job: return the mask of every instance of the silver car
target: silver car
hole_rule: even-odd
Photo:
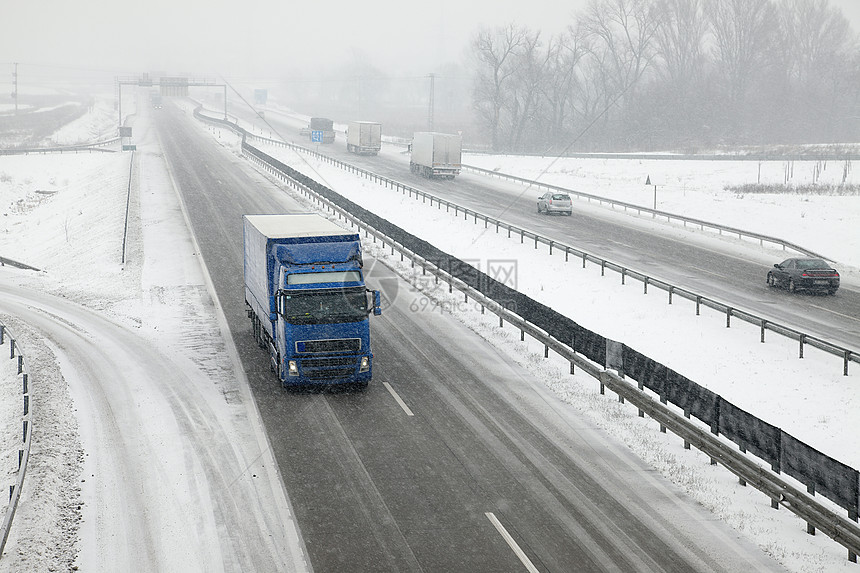
[[[566,193],[552,192],[548,192],[538,198],[537,205],[537,209],[538,213],[561,213],[570,216],[572,213],[572,204],[570,196]]]

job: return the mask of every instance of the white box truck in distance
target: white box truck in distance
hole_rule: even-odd
[[[381,124],[375,122],[363,121],[353,121],[348,124],[347,139],[347,150],[352,153],[377,155],[381,147]]]
[[[416,132],[412,138],[410,168],[412,172],[429,178],[438,177],[445,177],[452,180],[455,175],[459,174],[461,169],[461,136],[457,134],[449,134],[434,132]]]

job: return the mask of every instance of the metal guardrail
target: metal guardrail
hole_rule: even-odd
[[[284,182],[365,233],[373,235],[373,241],[381,240],[383,249],[390,247],[393,253],[399,250],[402,260],[407,257],[416,265],[449,284],[449,292],[454,288],[481,304],[481,313],[486,309],[498,316],[500,327],[508,322],[544,344],[546,357],[550,348],[570,362],[572,374],[575,366],[582,368],[586,373],[600,381],[602,392],[605,386],[618,395],[620,402],[628,401],[639,409],[641,416],[646,414],[683,439],[686,447],[693,446],[710,456],[713,464],[719,463],[738,477],[742,484],[751,485],[770,498],[772,507],[784,506],[807,522],[807,532],[813,534],[816,528],[848,550],[848,559],[855,563],[860,552],[860,526],[852,522],[856,517],[856,511],[846,518],[824,506],[811,495],[795,487],[756,460],[754,455],[735,449],[731,443],[710,432],[648,395],[646,391],[626,382],[623,378],[579,355],[570,347],[450,274],[430,260],[425,259],[369,225],[254,154],[248,154],[247,157]]]
[[[4,266],[8,265],[14,267],[26,270],[30,270],[39,271],[40,269],[31,266],[14,260],[3,257],[0,257],[0,266]]]
[[[17,476],[15,485],[10,486],[10,501],[6,511],[0,531],[0,559],[2,557],[20,497],[29,458],[31,444],[32,424],[30,410],[29,378],[27,366],[23,354],[17,354],[18,362],[18,374],[22,375],[23,395],[23,412],[22,421],[23,427],[22,446],[19,450]],[[16,359],[16,342],[11,333],[5,325],[0,322],[0,347],[5,343],[5,335],[9,332],[10,350],[10,359]]]
[[[358,174],[378,183],[427,202],[431,208],[435,202],[439,208],[444,205],[447,211],[454,210],[456,216],[462,215],[464,219],[484,222],[485,228],[494,227],[497,233],[504,228],[509,238],[519,237],[522,244],[527,239],[535,244],[536,249],[540,243],[547,246],[551,255],[554,250],[565,252],[565,262],[572,256],[582,260],[583,269],[590,262],[600,265],[602,274],[607,269],[620,273],[622,284],[628,277],[641,281],[646,295],[650,286],[666,291],[670,305],[675,295],[696,303],[696,315],[700,315],[702,305],[726,315],[726,324],[729,328],[733,317],[759,327],[761,333],[760,342],[765,342],[765,331],[770,331],[798,342],[798,356],[803,359],[805,346],[811,346],[842,359],[843,375],[848,376],[850,362],[860,363],[860,352],[760,316],[735,306],[672,284],[529,230],[489,216],[394,180],[330,157],[316,151],[292,143],[275,140],[247,132],[237,125],[247,139],[253,139],[272,145],[292,148],[311,155],[347,171]],[[785,245],[812,256],[821,256],[780,239],[749,233],[747,235]],[[205,119],[222,123],[223,121],[201,115]],[[745,233],[725,227],[726,231]]]
[[[128,222],[131,200],[132,179],[134,162],[136,152],[132,150],[130,157],[128,180],[127,201],[125,211],[123,236],[122,245],[122,250],[121,263],[125,265],[126,259],[126,253],[128,230]]]
[[[641,215],[643,213],[650,214],[655,218],[665,219],[669,222],[676,221],[682,222],[685,227],[689,224],[698,227],[702,230],[714,230],[720,234],[737,235],[739,239],[746,237],[758,240],[762,245],[766,242],[781,246],[785,250],[789,248],[804,255],[833,261],[827,257],[785,240],[754,232],[744,230],[698,219],[615,200],[546,183],[531,180],[512,175],[463,164],[462,169],[515,182],[528,186],[566,193],[588,201],[595,201],[601,204],[607,204],[614,208],[618,207],[623,208],[625,212],[629,210],[634,211]]]
[[[801,154],[797,153],[774,154],[750,152],[745,154],[735,153],[721,153],[701,154],[681,153],[677,154],[655,153],[629,153],[585,152],[557,154],[551,154],[547,151],[541,152],[516,152],[516,156],[525,156],[547,158],[612,159],[654,160],[663,161],[696,161],[700,160],[717,161],[754,161],[758,162],[771,161],[852,161],[860,160],[860,154],[855,151],[826,150],[820,154],[810,153]],[[487,155],[500,155],[498,151],[472,148],[463,150],[464,153]]]
[[[118,142],[122,139],[117,137],[108,140],[86,144],[67,146],[59,146],[32,148],[0,148],[0,155],[22,155],[37,154],[60,153],[97,152],[103,152],[114,153],[116,150],[106,149],[102,148]]]

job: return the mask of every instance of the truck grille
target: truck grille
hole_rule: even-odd
[[[359,352],[361,349],[361,339],[357,338],[349,339],[337,339],[317,340],[297,341],[295,344],[297,353],[318,353],[341,352]]]
[[[304,375],[308,378],[316,380],[325,379],[339,379],[351,377],[355,372],[355,367],[351,368],[337,368],[333,369],[303,370]]]
[[[307,368],[334,367],[341,366],[355,366],[356,362],[356,358],[353,356],[349,356],[345,357],[325,358],[305,358],[301,360],[302,367]]]

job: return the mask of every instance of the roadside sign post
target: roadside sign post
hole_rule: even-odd
[[[657,209],[657,184],[651,182],[650,175],[648,175],[645,184],[646,186],[653,185],[653,210],[656,211]],[[656,217],[656,212],[651,216]]]

